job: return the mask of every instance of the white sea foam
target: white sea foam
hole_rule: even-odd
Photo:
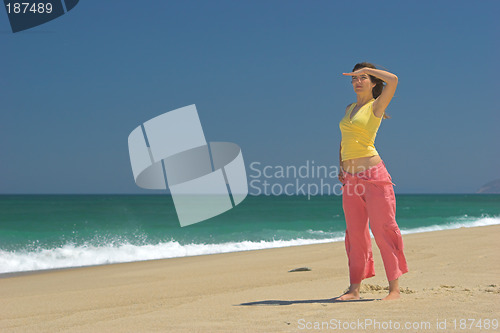
[[[311,239],[303,238],[288,240],[230,242],[218,244],[190,244],[182,245],[176,241],[171,241],[155,244],[135,245],[125,242],[113,242],[98,246],[89,245],[77,246],[73,244],[67,244],[58,248],[17,251],[12,252],[0,250],[0,273],[18,272],[27,271],[106,264],[190,256],[264,249],[343,241],[343,234],[322,231],[307,230],[307,234],[324,235],[325,239]],[[471,218],[463,216],[445,225],[438,225],[407,230],[402,230],[403,234],[416,233],[466,227],[474,227],[500,224],[500,217]]]
[[[287,241],[280,240],[255,242],[249,241],[220,243],[222,244],[192,244],[182,245],[175,241],[140,246],[127,243],[117,245],[91,246],[77,246],[70,244],[54,249],[41,249],[34,251],[21,251],[9,252],[0,250],[0,273],[28,271],[70,267],[75,267],[106,264],[158,259],[201,255],[285,247],[336,241],[340,239],[296,239]]]
[[[500,217],[482,217],[478,219],[477,217],[469,217],[465,214],[464,216],[456,218],[446,224],[438,225],[433,225],[424,227],[420,227],[401,231],[402,234],[407,234],[427,232],[443,230],[455,229],[462,228],[479,227],[483,226],[496,225],[500,224]]]

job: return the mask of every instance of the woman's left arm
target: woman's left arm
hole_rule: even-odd
[[[376,117],[382,117],[386,109],[393,97],[398,83],[398,77],[391,73],[386,71],[364,67],[354,72],[350,73],[344,73],[344,75],[357,75],[366,74],[374,76],[382,80],[386,83],[380,96],[374,101],[373,106],[373,111]]]

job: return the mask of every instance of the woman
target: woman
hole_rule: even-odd
[[[342,74],[352,77],[352,84],[358,101],[348,106],[344,117],[339,124],[342,135],[340,150],[340,168],[339,179],[343,184],[343,206],[346,222],[345,246],[347,251],[350,280],[349,291],[336,299],[341,300],[359,299],[360,285],[362,280],[375,275],[368,223],[380,250],[389,284],[389,293],[383,300],[396,299],[400,297],[398,278],[408,270],[403,248],[401,233],[395,219],[396,206],[392,180],[374,145],[375,137],[383,117],[390,118],[384,113],[395,92],[398,82],[397,76],[389,72],[377,69],[371,63],[357,63],[352,72]]]

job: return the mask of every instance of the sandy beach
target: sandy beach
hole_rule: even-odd
[[[500,331],[498,324],[500,317],[500,226],[489,226],[404,235],[405,251],[411,271],[400,278],[402,299],[394,301],[380,301],[386,294],[387,281],[378,249],[374,247],[377,276],[363,281],[361,301],[337,302],[332,298],[340,295],[348,286],[348,266],[343,242],[223,254],[109,265],[42,272],[0,278],[0,331],[5,332],[140,332],[154,331],[177,332],[274,332],[331,331],[370,332],[394,330],[432,332]],[[311,271],[287,272],[298,267],[309,267]]]

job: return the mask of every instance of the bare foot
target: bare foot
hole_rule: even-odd
[[[354,293],[348,292],[337,298],[335,299],[338,300],[342,301],[347,300],[356,300],[360,299],[360,297],[358,293],[357,295]]]
[[[389,294],[381,300],[395,300],[400,298],[400,292],[399,283],[398,279],[394,279],[396,280],[389,281]]]
[[[390,292],[387,296],[382,299],[383,300],[393,300],[400,299],[400,293],[398,292]]]
[[[342,295],[335,299],[338,300],[342,301],[347,300],[355,300],[360,299],[360,284],[351,284],[348,291]]]

